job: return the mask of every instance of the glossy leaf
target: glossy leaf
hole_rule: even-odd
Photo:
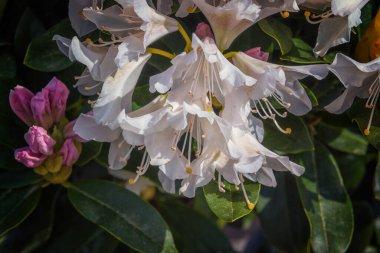
[[[317,126],[318,138],[324,142],[330,147],[340,151],[356,155],[366,155],[368,146],[368,141],[361,135],[356,134],[346,128],[336,127],[326,124],[322,123]]]
[[[217,227],[209,220],[192,209],[178,201],[170,200],[161,200],[159,203],[159,209],[161,214],[168,224],[173,234],[175,242],[180,251],[184,253],[191,253],[195,252],[200,253],[205,252],[232,252],[232,248],[229,244],[227,239]]]
[[[0,65],[0,79],[6,80],[15,78],[17,70],[16,61],[13,55],[9,53],[3,53],[5,52],[1,53],[0,54],[0,60],[1,58]]]
[[[380,151],[378,154],[378,161],[375,172],[374,188],[375,198],[378,200],[380,200]]]
[[[82,146],[82,151],[80,157],[76,163],[79,166],[83,166],[89,162],[97,157],[100,153],[102,149],[102,143],[98,142],[92,141],[91,142],[83,143]]]
[[[365,101],[357,101],[351,108],[349,112],[349,113],[351,117],[358,125],[362,133],[364,133],[364,131],[367,127],[370,118],[371,110],[365,107]],[[370,129],[370,133],[367,137],[368,140],[375,148],[380,149],[380,113],[378,109],[375,109],[372,123]]]
[[[351,253],[364,252],[365,248],[370,244],[372,238],[373,232],[373,221],[374,215],[371,207],[368,203],[364,202],[358,202],[353,205],[354,209],[355,227],[353,237],[350,245],[346,253]]]
[[[2,173],[0,173],[0,189],[5,189],[10,188],[8,189],[18,188],[38,183],[38,182],[42,181],[42,177],[33,172],[33,170],[28,168],[29,169],[19,170],[14,170],[6,171]]]
[[[42,23],[39,19],[31,9],[27,8],[23,13],[18,23],[15,31],[14,40],[14,44],[15,52],[18,57],[24,57],[27,48],[29,43],[35,38],[42,34],[46,31]]]
[[[87,219],[97,224],[118,239],[132,248],[142,252],[176,252],[172,235],[164,221],[160,216],[155,209],[154,209],[135,194],[113,183],[99,180],[90,180],[68,185],[68,195],[71,202],[80,214],[81,214]]]
[[[203,187],[204,194],[208,205],[215,215],[224,221],[228,222],[232,222],[244,216],[249,214],[252,210],[247,207],[243,193],[241,189],[236,189],[235,185],[233,185],[227,182],[224,182],[225,186],[224,188],[226,192],[223,193],[219,191],[217,182],[213,181]],[[261,186],[260,184],[251,182],[246,180],[244,184],[249,200],[255,205],[257,203]]]
[[[7,233],[10,230],[16,227],[28,217],[38,204],[40,197],[41,192],[40,187],[34,186],[18,189],[10,189],[0,192],[0,203],[1,201],[0,210],[0,237]]]
[[[281,60],[287,61],[300,64],[310,64],[325,63],[324,61],[319,59],[315,57],[312,47],[301,39],[297,38],[292,38],[292,43],[293,45],[291,51],[285,55],[281,57]]]
[[[291,29],[282,23],[277,20],[273,18],[266,18],[268,19],[261,20],[258,24],[262,31],[274,39],[275,39],[279,46],[282,54],[287,54],[291,50],[293,46],[292,37],[292,33]]]
[[[311,151],[314,147],[307,127],[302,119],[298,117],[289,114],[286,118],[282,119],[282,118],[277,119],[279,125],[285,129],[290,127],[292,130],[291,134],[285,134],[279,131],[278,129],[272,121],[268,119],[264,121],[263,119],[265,132],[264,133],[264,140],[263,142],[264,146],[272,150],[275,150],[279,152],[291,154],[295,154],[300,153],[306,151]]]
[[[352,237],[354,225],[352,205],[350,199],[344,186],[343,181],[335,160],[331,153],[320,143],[315,142],[315,151],[301,154],[297,156],[298,163],[305,167],[305,172],[303,176],[297,178],[297,182],[302,202],[311,227],[311,241],[312,247],[315,252],[344,252],[348,247]]]
[[[257,210],[264,233],[266,237],[274,246],[282,251],[298,253],[307,252],[310,230],[307,218],[303,209],[301,201],[298,195],[298,189],[294,177],[288,173],[276,173],[276,178],[278,185],[274,188],[263,186],[260,195],[260,200],[257,205]]]
[[[73,63],[65,56],[60,52],[56,44],[52,39],[54,35],[58,34],[64,36],[71,37],[75,34],[72,31],[70,23],[68,19],[65,19],[60,22],[51,28],[46,32],[32,41],[29,45],[24,59],[24,65],[25,65],[35,70],[46,72],[54,72],[62,70],[68,67]]]

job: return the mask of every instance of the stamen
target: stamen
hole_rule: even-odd
[[[152,54],[160,55],[169,59],[171,59],[175,58],[176,55],[160,49],[154,48],[147,48],[147,50],[146,51]]]
[[[192,45],[190,37],[188,35],[185,30],[180,23],[179,25],[178,23],[178,30],[184,39],[186,43],[185,51],[188,52],[189,52],[192,50],[191,43]]]
[[[224,188],[226,186],[222,183],[221,179],[221,175],[222,174],[218,173],[218,188],[220,192],[224,193],[226,192]]]
[[[324,20],[328,18],[329,18],[334,15],[332,11],[330,10],[318,15],[314,14],[312,14],[308,11],[306,11],[305,10],[304,15],[308,23],[313,24],[318,24],[322,22]]]
[[[236,56],[239,52],[235,52],[234,51],[224,54],[224,57],[228,59]]]
[[[288,18],[290,15],[291,14],[287,11],[282,11],[284,12],[280,12],[281,16],[284,18]]]
[[[369,91],[369,96],[366,103],[366,107],[372,110],[371,111],[371,112],[369,120],[366,128],[364,131],[364,135],[368,136],[369,134],[370,136],[370,127],[371,127],[374,115],[380,92],[380,86],[379,75],[375,80],[370,86]]]
[[[240,173],[239,177],[241,184],[241,186],[243,193],[247,206],[248,209],[253,210],[255,206],[254,205],[248,198],[245,187],[244,186],[244,180],[241,174]]]

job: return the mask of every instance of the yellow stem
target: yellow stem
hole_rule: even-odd
[[[178,24],[178,30],[184,39],[186,43],[185,51],[188,52],[190,52],[192,49],[191,44],[191,40],[190,38],[183,27],[182,26],[181,24]]]
[[[234,57],[240,52],[231,51],[233,52],[231,52],[224,54],[225,58],[228,58],[226,59]]]
[[[147,52],[151,53],[152,54],[160,55],[169,59],[173,59],[175,56],[176,55],[163,50],[155,48],[147,48]]]

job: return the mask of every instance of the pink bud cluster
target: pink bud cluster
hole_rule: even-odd
[[[9,99],[11,107],[15,114],[25,123],[29,126],[29,131],[23,136],[28,146],[15,150],[15,159],[30,168],[44,167],[48,173],[51,168],[51,160],[58,161],[62,164],[54,164],[54,167],[61,166],[71,167],[78,159],[80,154],[82,140],[74,133],[73,128],[75,121],[68,122],[65,116],[66,105],[69,91],[63,82],[54,77],[40,92],[34,94],[26,88],[21,86],[16,86],[10,93]]]

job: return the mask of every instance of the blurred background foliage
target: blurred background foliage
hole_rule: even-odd
[[[256,184],[247,184],[247,191],[257,208],[252,212],[245,207],[242,195],[231,186],[226,186],[227,192],[223,194],[216,190],[216,184],[212,183],[197,192],[196,199],[187,199],[162,192],[156,177],[156,169],[149,170],[148,176],[155,186],[142,194],[141,198],[125,188],[125,183],[112,178],[106,171],[108,144],[85,143],[80,160],[75,167],[69,184],[45,186],[41,178],[15,161],[13,157],[14,150],[24,145],[23,135],[27,129],[10,109],[8,101],[9,90],[19,83],[36,93],[55,75],[71,89],[67,114],[71,121],[80,114],[90,110],[87,100],[72,88],[74,76],[82,74],[83,66],[71,62],[59,52],[51,38],[55,34],[74,37],[67,15],[68,0],[42,0],[0,0],[0,158],[0,252],[102,252],[298,252],[380,252],[380,166],[378,162],[380,143],[380,116],[377,110],[369,138],[362,135],[369,113],[364,110],[363,101],[357,100],[349,112],[339,116],[327,114],[322,108],[342,92],[343,87],[333,75],[321,81],[305,79],[303,84],[313,102],[314,110],[303,118],[289,116],[279,124],[293,129],[291,136],[280,133],[271,122],[265,122],[265,134],[264,145],[280,154],[290,155],[292,160],[305,166],[307,172],[297,179],[288,173],[276,173],[278,186],[274,188],[262,187]],[[235,41],[230,50],[242,51],[259,46],[270,53],[270,62],[289,65],[323,63],[330,63],[338,51],[353,56],[355,47],[379,8],[378,1],[370,1],[362,11],[362,24],[353,30],[351,42],[332,49],[324,58],[315,58],[312,51],[318,26],[307,24],[301,11],[285,19],[278,15],[263,20],[246,31]],[[143,72],[134,95],[134,108],[145,105],[154,96],[148,92],[148,77],[166,69],[171,63],[160,56],[153,56]],[[153,46],[176,53],[180,53],[185,45],[178,33],[167,36]],[[180,21],[190,34],[198,23],[205,20],[201,13],[195,13]],[[142,154],[135,154],[125,169],[133,172]]]

